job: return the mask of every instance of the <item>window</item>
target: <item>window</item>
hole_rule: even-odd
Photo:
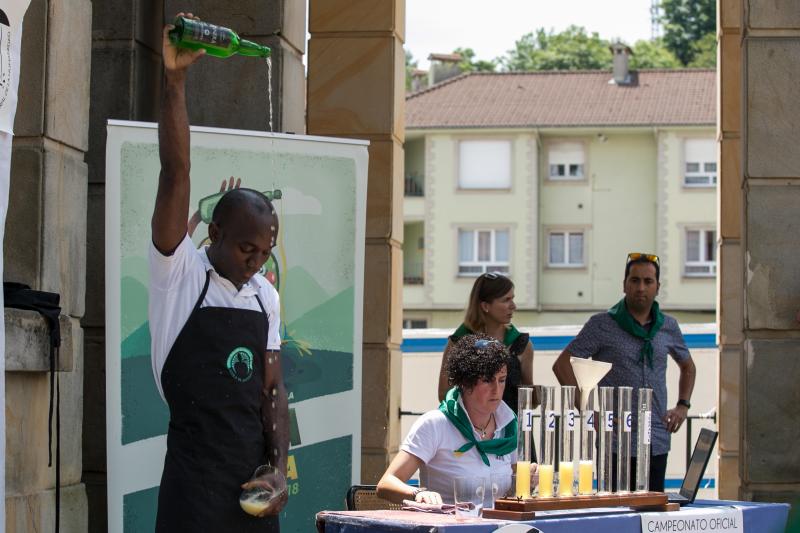
[[[685,275],[691,277],[712,277],[716,275],[716,231],[710,230],[688,229],[686,232],[686,257],[684,271]]]
[[[684,176],[684,186],[689,187],[716,187],[717,181],[716,142],[712,139],[688,139],[685,141],[684,154],[685,163]]]
[[[459,169],[458,186],[462,189],[507,189],[511,187],[511,142],[506,140],[479,140],[474,141],[460,141],[459,146]]]
[[[403,329],[424,329],[428,327],[427,319],[403,319]]]
[[[583,144],[576,142],[565,142],[549,144],[548,151],[549,180],[584,180],[584,165],[585,165]]]
[[[584,236],[583,232],[554,231],[549,233],[549,239],[548,266],[553,267],[580,267],[584,266]]]
[[[458,230],[459,262],[458,275],[463,276],[476,276],[488,272],[497,272],[507,274],[509,270],[509,230],[505,229],[487,230]]]

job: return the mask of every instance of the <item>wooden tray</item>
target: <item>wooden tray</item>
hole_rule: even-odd
[[[483,511],[482,517],[512,520],[530,520],[534,518],[537,511],[547,511],[610,507],[629,507],[638,511],[669,511],[678,509],[679,505],[668,503],[667,494],[660,492],[647,492],[645,493],[638,493],[595,495],[550,498],[516,499],[499,499],[495,501],[495,510],[487,509]]]

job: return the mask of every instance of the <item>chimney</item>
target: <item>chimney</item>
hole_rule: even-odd
[[[612,44],[609,48],[612,53],[613,59],[613,79],[608,82],[620,85],[626,85],[631,82],[631,78],[629,70],[629,56],[632,55],[632,51],[630,47],[620,42],[617,42]]]
[[[436,84],[460,74],[459,64],[462,59],[461,54],[437,54],[433,53],[428,56],[428,60],[431,61],[429,73],[429,86]]]
[[[429,72],[425,70],[415,69],[411,73],[411,77],[410,92],[413,93],[426,88],[428,85]]]

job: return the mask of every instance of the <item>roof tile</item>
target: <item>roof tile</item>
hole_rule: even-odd
[[[556,71],[513,73],[471,73],[458,76],[408,96],[406,100],[406,129],[450,128],[608,126],[672,125],[714,125],[716,120],[716,75],[714,70],[698,69],[632,71],[632,84],[621,86],[610,83],[611,71]]]

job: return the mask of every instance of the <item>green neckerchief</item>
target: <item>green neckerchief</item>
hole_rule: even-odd
[[[510,347],[517,339],[522,334],[510,323],[506,330],[504,336],[503,343],[506,347]],[[462,323],[452,335],[456,341],[462,337],[474,333],[467,326]]]
[[[653,319],[652,325],[649,331],[644,328],[633,317],[627,309],[624,297],[608,311],[611,316],[620,327],[625,331],[636,337],[645,340],[640,352],[639,361],[643,363],[646,360],[650,368],[653,368],[653,350],[652,340],[664,324],[664,315],[660,311],[659,305],[655,300],[652,305],[651,312]]]
[[[473,427],[464,408],[459,404],[458,399],[460,394],[457,387],[454,387],[447,392],[445,400],[440,405],[439,410],[443,412],[448,419],[468,441],[454,452],[459,453],[465,453],[475,446],[483,461],[487,466],[491,466],[486,453],[491,453],[499,456],[506,455],[514,451],[517,446],[517,425],[516,416],[504,427],[504,437],[481,441],[477,440],[474,434]]]

